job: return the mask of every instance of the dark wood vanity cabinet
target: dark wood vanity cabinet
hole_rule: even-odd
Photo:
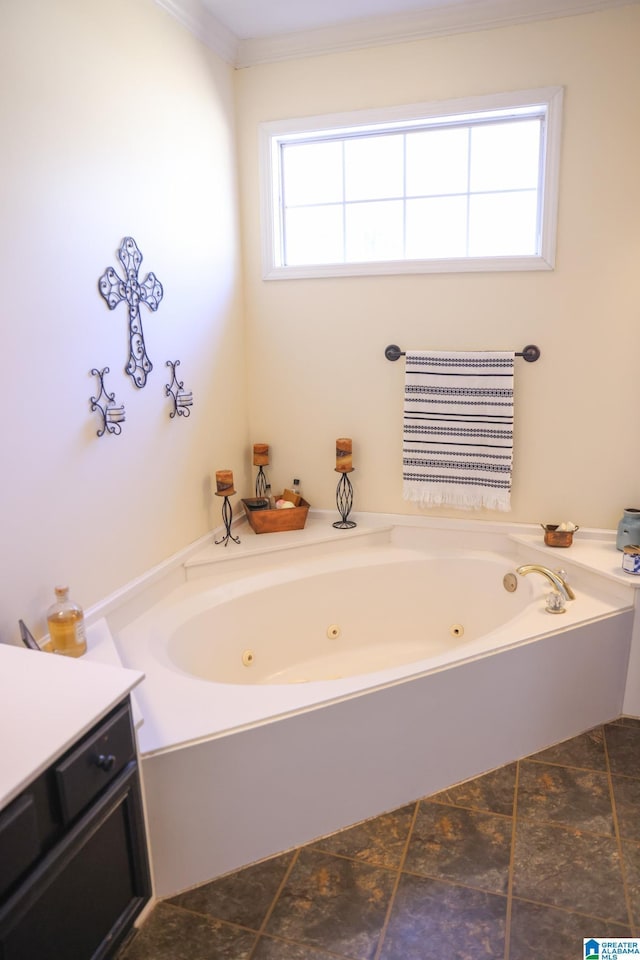
[[[0,960],[107,960],[119,949],[150,896],[151,889],[138,770],[130,704],[127,698],[0,812]]]

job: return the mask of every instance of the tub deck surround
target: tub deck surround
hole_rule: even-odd
[[[144,671],[147,679],[136,696],[146,720],[140,732],[140,750],[148,754],[243,728],[420,675],[605,618],[633,606],[633,593],[622,585],[575,571],[568,576],[578,596],[559,617],[547,613],[543,603],[550,586],[540,577],[519,578],[517,594],[506,594],[501,577],[528,557],[502,538],[503,553],[485,550],[482,530],[471,550],[467,531],[458,531],[460,541],[457,545],[448,530],[442,533],[452,545],[445,554],[439,537],[425,543],[424,532],[403,526],[383,534],[390,542],[380,544],[376,530],[369,539],[360,537],[343,550],[333,551],[331,540],[315,541],[320,551],[300,554],[286,546],[278,558],[255,556],[252,563],[214,564],[214,572],[179,586],[114,636],[124,665]],[[389,646],[393,660],[394,647],[406,640],[393,635],[394,592],[413,565],[432,562],[447,561],[453,578],[447,627],[465,618],[456,608],[456,597],[465,598],[474,575],[469,563],[493,565],[486,589],[487,605],[504,605],[503,623],[460,643],[447,634],[445,644],[426,650],[424,656],[378,669],[366,661],[367,618],[371,611],[362,610],[364,635],[355,642],[362,666],[349,676],[301,683],[255,684],[251,669],[241,668],[242,651],[265,645],[264,635],[253,638],[248,628],[264,625],[268,644],[277,645],[291,618],[313,617],[313,582],[322,588],[328,579],[341,594],[335,605],[342,608],[350,592],[349,578],[354,570],[367,568],[373,609],[375,596],[383,594],[389,602],[382,611],[390,625]],[[215,683],[199,677],[193,663],[198,651],[180,655],[180,635],[189,646],[189,624],[201,634],[200,646],[224,624],[224,618],[238,616],[242,609],[248,626],[246,639],[237,638],[238,648],[225,659],[235,656],[239,674],[244,670],[247,685],[237,681]],[[313,626],[332,649],[324,631],[341,618],[325,612]],[[428,566],[424,571],[423,622],[428,622]],[[289,653],[304,661],[308,640],[297,649],[289,638]],[[408,630],[398,605],[396,627]],[[206,622],[211,611],[223,617]],[[489,533],[488,545],[495,548],[495,536]],[[225,605],[236,603],[238,614]],[[418,616],[422,607],[418,601],[414,610]],[[489,597],[491,581],[496,594]]]
[[[592,584],[604,579],[615,588],[633,593],[635,613],[632,629],[631,647],[624,693],[623,714],[634,717],[640,716],[640,576],[630,574],[622,570],[622,553],[615,547],[616,531],[582,530],[574,537],[572,546],[565,549],[548,547],[543,544],[539,534],[519,532],[512,534],[512,540],[531,556],[535,556],[538,561],[550,566],[579,570],[584,581]]]
[[[146,673],[137,697],[145,721],[139,732],[156,895],[166,896],[487,771],[620,715],[629,659],[635,590],[625,581],[571,561],[571,550],[553,551],[517,537],[536,537],[536,527],[476,522],[375,518],[366,530],[361,517],[356,531],[328,531],[324,517],[306,530],[251,538],[248,530],[235,554],[205,547],[189,556],[184,582],[127,624],[112,630],[123,663]],[[406,663],[331,680],[249,685],[200,679],[192,662],[177,665],[170,641],[188,623],[226,606],[231,631],[233,604],[260,602],[271,592],[279,605],[272,611],[265,607],[254,627],[256,642],[276,646],[285,621],[299,589],[303,612],[311,623],[317,607],[306,590],[329,576],[340,586],[340,599],[350,597],[349,576],[367,571],[372,595],[383,594],[394,574],[408,564],[454,565],[453,588],[445,597],[452,607],[467,593],[474,574],[458,565],[471,562],[497,569],[495,587],[484,589],[488,608],[513,601],[512,615],[461,645]],[[543,610],[549,586],[541,577],[519,577],[516,598],[503,591],[502,574],[527,561],[565,568],[577,598],[560,617]],[[374,633],[364,619],[361,652]],[[424,611],[429,609],[428,582],[424,582]],[[408,630],[406,622],[398,628],[401,643]],[[453,608],[446,624],[459,620]]]
[[[336,515],[335,511],[319,511],[311,509],[304,529],[257,535],[251,529],[245,517],[234,529],[234,533],[239,536],[241,542],[225,549],[211,542],[200,548],[184,561],[185,578],[190,580],[200,576],[211,576],[214,570],[217,576],[220,570],[231,568],[234,575],[237,569],[253,563],[257,557],[266,557],[269,564],[277,563],[282,558],[285,563],[291,550],[295,550],[297,555],[302,558],[326,549],[337,551],[351,550],[358,543],[388,542],[394,525],[391,519],[385,516],[369,515],[352,530],[336,531],[331,524]]]
[[[615,548],[615,532],[602,530],[586,531],[581,530],[574,536],[572,545],[567,548],[556,548],[545,545],[541,535],[515,532],[509,535],[511,540],[522,547],[522,553],[535,551],[536,557],[545,556],[544,563],[554,568],[563,567],[569,562],[572,568],[578,568],[591,576],[595,575],[606,579],[612,583],[635,590],[640,589],[640,576],[627,574],[622,568],[622,553]]]

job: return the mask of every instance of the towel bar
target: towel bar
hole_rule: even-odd
[[[524,347],[522,351],[514,353],[516,357],[521,357],[528,362],[534,362],[538,360],[541,354],[540,347],[531,344]],[[399,346],[392,344],[385,347],[385,357],[390,361],[397,361],[401,356],[405,356],[406,352],[401,350]]]

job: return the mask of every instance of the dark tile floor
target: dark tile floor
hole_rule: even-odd
[[[582,958],[582,937],[640,937],[640,721],[622,718],[505,767],[346,830],[158,903],[139,932],[120,955],[120,960],[433,960],[529,960],[540,953],[558,960]]]

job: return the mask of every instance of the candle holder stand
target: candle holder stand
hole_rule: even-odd
[[[240,539],[232,535],[231,528],[233,517],[232,508],[228,496],[224,494],[224,499],[222,507],[222,517],[225,529],[225,534],[219,539],[214,541],[216,545],[223,543],[226,548],[227,545],[230,539],[239,545]],[[215,493],[217,496],[221,496],[222,494]]]
[[[267,480],[262,465],[260,465],[257,473],[255,485],[255,494],[256,498],[261,498],[266,496],[267,490]]]
[[[347,471],[336,471],[342,474],[337,486],[336,493],[336,504],[342,520],[332,523],[333,527],[339,529],[351,529],[357,526],[356,522],[348,519],[350,513],[353,505],[353,488],[348,476],[353,470]]]

